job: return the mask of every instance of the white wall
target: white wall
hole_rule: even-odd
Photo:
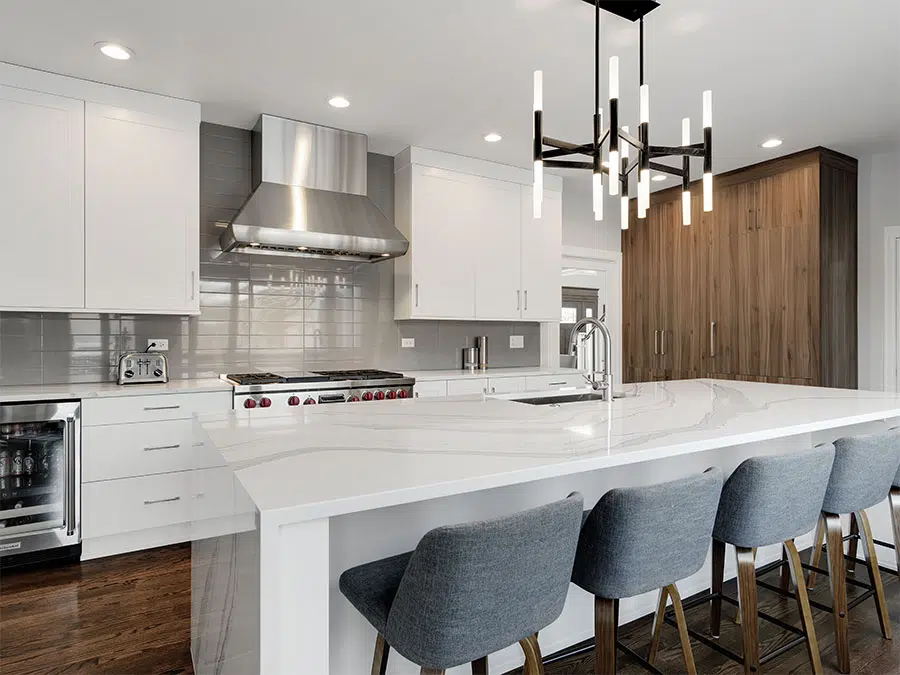
[[[573,246],[610,251],[621,251],[621,240],[619,199],[605,194],[605,219],[600,222],[594,221],[592,202],[590,173],[583,172],[564,177],[562,219],[562,242],[564,246]]]
[[[859,388],[864,389],[884,389],[884,308],[885,280],[884,257],[884,227],[900,226],[900,147],[892,150],[859,157],[859,204],[858,249],[859,271],[858,275],[859,339]]]

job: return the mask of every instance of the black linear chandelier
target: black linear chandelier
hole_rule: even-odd
[[[650,206],[650,170],[681,177],[683,188],[683,225],[691,225],[690,157],[702,157],[704,161],[703,182],[703,207],[706,212],[712,211],[712,91],[703,91],[703,143],[690,143],[690,118],[685,118],[682,123],[682,146],[656,146],[649,143],[649,87],[644,81],[644,17],[660,5],[654,0],[582,0],[595,6],[595,100],[593,120],[594,140],[585,144],[571,143],[543,135],[543,73],[539,70],[534,72],[534,125],[533,148],[534,172],[534,217],[540,219],[543,199],[543,172],[545,168],[585,169],[593,171],[593,208],[596,220],[603,220],[603,174],[609,175],[609,195],[614,196],[621,194],[621,228],[627,230],[629,219],[629,178],[634,169],[638,171],[637,194],[638,217],[644,219]],[[600,15],[601,9],[630,20],[640,22],[640,120],[637,139],[630,134],[628,126],[619,127],[619,61],[617,56],[611,57],[609,63],[609,128],[603,129],[603,112],[600,106]],[[682,156],[682,166],[678,168],[654,161],[655,158]],[[557,159],[577,155],[591,157],[591,162],[569,159]],[[608,162],[602,161],[603,147],[609,141]],[[629,148],[633,148],[638,156],[629,161]]]

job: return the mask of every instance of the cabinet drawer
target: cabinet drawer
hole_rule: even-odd
[[[230,391],[220,392],[185,393],[141,396],[125,396],[82,400],[82,426],[92,426],[183,419],[190,419],[196,414],[206,414],[231,410],[233,397]]]
[[[447,390],[447,381],[427,381],[423,382],[416,382],[414,389],[414,398],[426,398],[445,397],[448,395]]]
[[[450,380],[447,383],[447,391],[449,396],[475,394],[483,394],[488,388],[488,381],[485,377],[472,379]]]
[[[217,453],[205,452],[202,438],[194,438],[194,421],[190,419],[89,427],[84,428],[82,434],[82,480],[86,483],[98,481],[189,470],[222,465],[225,461],[215,461]]]
[[[527,390],[527,381],[526,377],[503,377],[501,378],[489,378],[489,392],[492,394],[506,394],[523,392]]]
[[[230,514],[233,509],[234,489],[234,475],[229,467],[218,468],[87,483],[82,486],[82,514],[83,536],[87,539],[185,523]]]
[[[539,391],[564,387],[580,387],[585,385],[585,378],[579,373],[572,374],[531,376],[526,378],[527,391]]]

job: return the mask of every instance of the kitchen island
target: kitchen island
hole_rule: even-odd
[[[303,408],[290,415],[246,418],[232,413],[202,418],[195,424],[205,451],[219,453],[235,475],[234,532],[221,537],[194,541],[192,654],[198,673],[298,673],[344,675],[369,672],[375,633],[337,591],[337,578],[346,567],[411,549],[425,531],[436,526],[505,514],[564,497],[572,489],[583,493],[588,506],[611,487],[651,483],[680,477],[716,465],[728,472],[748,456],[794,451],[848,434],[883,428],[900,415],[900,395],[806,387],[709,380],[632,385],[612,404],[596,401],[536,406],[497,395]],[[573,586],[564,614],[540,636],[545,654],[592,635],[592,598]],[[622,622],[652,611],[655,597],[642,596],[621,602]],[[501,672],[521,662],[520,652],[511,649],[492,656],[492,672]],[[707,569],[683,583],[684,596],[709,586]],[[418,669],[393,653],[388,673],[416,673]],[[872,512],[873,525],[886,538],[887,513]],[[777,549],[759,551],[759,565],[781,555]]]

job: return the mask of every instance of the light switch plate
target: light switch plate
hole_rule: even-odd
[[[415,338],[401,338],[401,348],[415,348]]]
[[[509,349],[524,349],[524,336],[518,335],[511,335],[509,342]]]
[[[169,340],[167,339],[150,338],[147,342],[147,346],[150,352],[163,352],[168,351],[169,347]],[[155,344],[155,346],[150,346]]]

